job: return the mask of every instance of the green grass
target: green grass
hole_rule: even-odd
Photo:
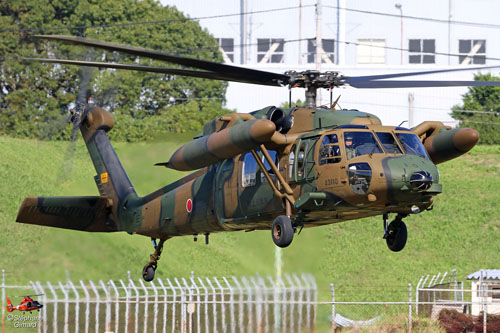
[[[329,282],[335,283],[337,300],[361,301],[368,300],[406,300],[408,283],[416,285],[421,275],[447,271],[457,267],[459,280],[465,279],[466,275],[482,268],[500,268],[500,146],[478,146],[468,155],[441,165],[440,169],[444,192],[436,198],[433,210],[406,218],[409,234],[407,246],[401,253],[394,253],[388,250],[382,238],[382,219],[379,217],[303,230],[290,247],[283,250],[284,272],[311,272],[316,276],[320,292],[320,299],[328,299],[330,294]],[[152,248],[149,238],[121,233],[108,234],[88,233],[14,223],[17,211],[25,196],[74,195],[98,195],[93,180],[94,170],[82,141],[78,142],[72,163],[61,171],[68,144],[63,142],[41,142],[0,137],[0,267],[6,270],[8,283],[25,283],[30,280],[64,280],[67,269],[73,279],[108,279],[123,278],[129,269],[133,277],[138,278]],[[174,238],[167,242],[157,273],[160,277],[189,275],[192,270],[197,275],[219,276],[250,274],[273,274],[275,249],[268,231],[257,231],[248,233],[238,232],[211,235],[210,245],[206,246],[202,238],[195,244],[191,237]],[[181,177],[183,173],[152,165],[157,162],[166,161],[181,142],[165,142],[136,144],[118,143],[114,146],[139,194],[144,195]]]

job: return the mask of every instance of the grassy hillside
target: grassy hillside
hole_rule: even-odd
[[[441,180],[444,186],[444,193],[437,197],[434,210],[406,218],[409,236],[406,248],[399,254],[388,250],[382,237],[382,218],[373,218],[304,230],[283,253],[285,272],[311,272],[316,275],[322,298],[329,298],[329,283],[334,281],[338,300],[406,299],[408,282],[415,285],[421,275],[458,268],[459,279],[480,268],[500,268],[500,146],[486,147],[477,147],[468,155],[440,166]],[[44,280],[64,279],[66,269],[74,279],[100,279],[123,278],[129,269],[134,277],[138,278],[152,248],[149,238],[121,233],[108,234],[88,233],[20,224],[14,222],[19,207],[24,197],[34,195],[98,195],[93,180],[94,171],[82,142],[78,142],[72,163],[60,169],[67,154],[67,143],[55,142],[41,142],[0,137],[0,268],[6,268],[8,283],[24,283],[31,279]],[[192,271],[199,275],[273,274],[275,249],[268,231],[213,234],[209,247],[202,240],[194,244],[191,237],[175,238],[167,242],[156,276],[186,276]],[[114,146],[139,194],[144,195],[182,176],[182,173],[152,166],[155,162],[166,161],[179,143],[170,142],[138,144],[119,143]]]

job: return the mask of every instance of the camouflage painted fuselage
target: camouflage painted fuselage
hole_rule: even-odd
[[[189,171],[189,164],[201,169],[144,197],[137,195],[106,135],[114,125],[110,114],[99,108],[92,108],[80,128],[97,173],[95,179],[100,195],[96,197],[37,197],[25,198],[16,221],[79,230],[101,232],[123,231],[159,238],[236,230],[270,229],[274,218],[285,213],[285,200],[278,196],[264,176],[271,174],[273,182],[278,183],[276,175],[260,168],[248,150],[253,150],[262,158],[261,146],[272,152],[280,173],[293,192],[292,214],[295,226],[310,227],[388,213],[409,214],[416,206],[420,212],[432,205],[432,197],[441,192],[438,169],[433,162],[438,157],[409,154],[399,141],[393,145],[398,153],[391,153],[385,148],[379,152],[372,152],[348,159],[343,141],[347,132],[376,137],[378,132],[393,136],[415,133],[407,129],[381,125],[379,119],[372,115],[354,110],[335,111],[324,109],[284,109],[284,113],[293,114],[294,126],[285,134],[276,134],[271,137],[274,126],[267,118],[269,107],[246,115],[230,115],[207,124],[201,137],[195,141],[180,148],[168,163],[161,163],[169,167],[176,165]],[[430,145],[442,154],[443,146],[462,154],[461,146],[453,145],[456,133],[441,140],[429,140]],[[339,141],[332,145],[337,151],[332,164],[323,160],[323,143],[326,135]],[[423,190],[415,188],[411,183],[412,175],[424,172],[432,183]],[[376,138],[376,144],[382,147],[383,143]],[[418,133],[425,140],[425,135]]]

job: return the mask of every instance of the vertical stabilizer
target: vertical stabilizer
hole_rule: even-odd
[[[95,181],[101,196],[106,197],[112,200],[113,204],[112,214],[116,223],[118,223],[118,209],[123,206],[127,199],[133,198],[137,198],[137,194],[120,161],[106,133],[113,128],[114,121],[110,114],[103,109],[98,107],[91,107],[88,111],[80,127],[80,129],[96,171]]]
[[[11,302],[9,298],[8,297],[6,298],[7,302],[7,310],[8,312],[12,312],[14,309]]]

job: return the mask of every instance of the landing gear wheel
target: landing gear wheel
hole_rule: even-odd
[[[407,241],[407,227],[403,221],[394,220],[394,221],[390,223],[387,229],[386,240],[387,245],[389,249],[395,252],[399,252],[404,248]]]
[[[282,215],[276,218],[273,223],[271,232],[274,243],[279,247],[284,248],[290,245],[293,239],[294,233],[294,229],[290,217]]]
[[[146,265],[143,269],[143,270],[142,274],[145,281],[148,282],[152,281],[154,278],[155,273],[155,269],[151,266]]]
[[[142,275],[144,280],[148,282],[152,281],[154,278],[155,272],[157,268],[158,261],[160,257],[164,243],[168,238],[163,239],[159,239],[161,240],[157,246],[156,239],[152,238],[153,243],[155,251],[154,253],[150,255],[150,260],[144,267],[142,271]]]

